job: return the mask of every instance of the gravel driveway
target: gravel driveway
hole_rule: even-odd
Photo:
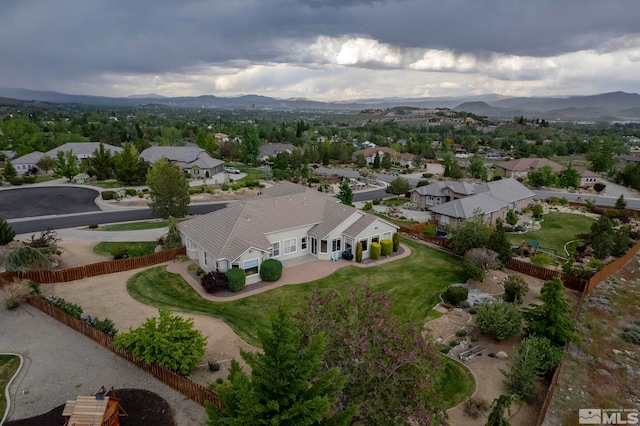
[[[177,425],[182,426],[204,425],[206,421],[205,409],[131,364],[89,339],[51,318],[33,307],[24,304],[15,311],[0,310],[0,352],[20,353],[25,358],[25,365],[13,383],[10,390],[12,404],[8,419],[14,420],[44,413],[78,395],[91,395],[102,386],[120,388],[142,388],[159,394],[171,405]]]

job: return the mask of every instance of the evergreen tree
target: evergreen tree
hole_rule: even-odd
[[[341,180],[339,188],[340,190],[337,196],[343,204],[351,206],[353,203],[353,191],[350,185],[350,179],[345,177]]]
[[[373,163],[372,167],[375,171],[376,170],[380,169],[381,164],[380,163],[380,157],[379,152],[376,152]]]
[[[381,162],[381,166],[382,168],[387,170],[391,169],[392,165],[392,160],[390,155],[388,154],[390,153],[385,153],[382,158]]]
[[[527,329],[530,334],[549,338],[555,344],[560,346],[576,339],[576,325],[571,308],[569,303],[563,295],[564,285],[558,276],[544,283],[542,288],[540,298],[544,304],[526,308],[523,313],[527,324]]]
[[[622,211],[626,210],[627,206],[627,204],[624,198],[624,196],[622,193],[616,201],[615,206],[616,211],[617,210]]]
[[[260,140],[257,129],[251,126],[244,128],[242,139],[242,154],[243,162],[247,164],[253,164],[257,162],[257,158],[259,154],[260,148]]]
[[[232,361],[228,381],[216,387],[216,392],[225,408],[218,410],[212,406],[207,407],[210,426],[220,425],[349,425],[358,411],[353,405],[343,410],[332,409],[332,405],[336,402],[337,394],[344,386],[346,379],[335,367],[321,373],[322,365],[321,361],[325,348],[325,339],[320,335],[310,336],[307,341],[295,326],[288,311],[281,304],[276,313],[272,315],[271,329],[258,331],[264,352],[246,352],[241,349],[241,356],[251,369],[250,376],[243,372],[236,360]]]
[[[96,176],[97,180],[101,181],[109,179],[113,176],[114,170],[114,161],[110,151],[104,148],[103,143],[100,143],[99,148],[93,152],[93,156],[90,160],[90,168],[93,174]]]
[[[12,228],[4,218],[0,218],[0,246],[5,245],[9,243],[13,240],[15,236],[15,232]]]
[[[470,160],[467,170],[470,176],[476,179],[486,180],[486,168],[484,164],[484,160],[478,154],[474,154]]]
[[[509,209],[506,216],[506,221],[508,225],[514,226],[516,225],[519,219],[518,215],[513,209]]]
[[[498,257],[501,262],[505,262],[512,255],[511,244],[507,237],[502,220],[498,219],[494,228],[487,242],[487,247],[497,253]]]
[[[504,414],[506,409],[510,415],[510,409],[512,398],[510,395],[505,395],[501,395],[493,401],[491,411],[488,417],[487,422],[485,426],[510,426],[509,422],[504,416]]]
[[[171,216],[168,218],[169,224],[167,233],[164,239],[163,249],[171,249],[181,247],[182,243],[179,230],[177,224],[176,219]]]
[[[150,206],[154,216],[158,217],[167,218],[170,216],[177,217],[184,217],[188,212],[188,207],[190,199],[188,190],[189,186],[184,174],[180,171],[179,167],[170,163],[167,159],[163,157],[156,162],[149,171],[147,175],[147,186],[149,187],[151,198]]]
[[[17,177],[17,172],[15,168],[11,162],[7,161],[4,166],[2,175],[7,182],[11,182],[13,180]]]
[[[114,159],[115,175],[118,180],[119,181],[124,184],[131,184],[139,182],[138,152],[133,144],[128,143],[123,146],[123,151],[114,153]]]

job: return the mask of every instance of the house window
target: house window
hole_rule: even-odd
[[[243,268],[247,276],[257,274],[258,272],[258,263],[259,265],[258,259],[252,259],[254,260],[245,261],[243,264]]]
[[[417,204],[418,200],[418,196],[417,194],[413,194],[413,202],[416,202]]]
[[[433,205],[433,197],[428,195],[426,204],[429,205]]]
[[[239,267],[240,267],[238,263],[233,263],[232,265],[232,269],[239,269]]]
[[[362,239],[364,240],[360,240],[360,241],[362,245],[362,251],[364,252],[368,251],[368,240],[366,239]]]
[[[273,243],[272,244],[272,248],[271,257],[278,257],[280,254],[280,242],[275,242]]]
[[[387,232],[383,234],[383,240],[390,240],[391,238],[391,233],[389,232]]]
[[[294,253],[297,251],[296,244],[296,239],[294,238],[295,239],[284,240],[284,255]]]
[[[301,250],[307,250],[307,236],[303,236],[302,238],[301,236]]]
[[[320,251],[322,253],[327,253],[328,244],[327,240],[321,240]]]
[[[189,238],[188,237],[186,242],[187,244],[187,248],[190,250],[197,250],[198,248],[197,244]]]
[[[437,197],[436,200],[436,204],[437,206],[440,205],[441,201],[440,197]]]
[[[208,260],[207,253],[205,252],[203,252],[203,265],[206,267],[208,267]]]
[[[311,240],[311,253],[315,255],[317,255],[318,251],[318,241],[316,238],[312,237]]]
[[[371,241],[372,243],[376,242],[374,243],[379,243],[380,237],[379,235],[375,235],[377,236],[373,236],[371,237]]]
[[[345,251],[351,253],[352,253],[352,249],[353,241],[351,238],[346,238],[345,236]]]
[[[339,238],[332,240],[332,252],[339,252],[341,249],[341,239]]]

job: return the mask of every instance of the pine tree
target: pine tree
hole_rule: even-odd
[[[163,249],[171,249],[181,247],[182,243],[180,235],[175,218],[171,217],[168,218],[169,224],[167,233],[164,240]]]
[[[151,201],[150,206],[154,216],[158,217],[167,218],[170,216],[177,217],[184,217],[188,212],[188,206],[190,199],[188,191],[189,187],[188,183],[184,175],[180,170],[178,166],[171,164],[167,159],[163,157],[154,164],[147,174],[147,185],[149,188],[151,196]]]
[[[340,184],[339,188],[340,190],[337,196],[343,204],[351,206],[353,203],[353,191],[350,185],[350,178],[343,178]]]
[[[486,426],[510,426],[509,421],[503,416],[506,409],[510,414],[510,409],[512,398],[510,395],[506,395],[502,394],[492,402],[492,410],[489,415]]]
[[[241,351],[241,355],[251,369],[250,376],[243,372],[236,360],[232,361],[228,381],[218,386],[216,391],[225,408],[218,410],[212,406],[207,407],[210,425],[257,425],[261,424],[282,425],[349,425],[357,410],[353,405],[342,411],[331,409],[337,394],[343,387],[346,379],[336,367],[321,373],[321,361],[325,348],[325,339],[321,336],[315,336],[307,341],[294,325],[288,310],[281,305],[272,317],[271,329],[259,332],[263,353]]]
[[[524,316],[527,323],[527,327],[530,334],[546,337],[555,344],[561,346],[576,339],[576,325],[571,308],[569,303],[563,295],[564,285],[558,276],[544,283],[542,288],[540,299],[545,303],[524,310]]]
[[[5,245],[11,242],[15,236],[15,232],[7,222],[4,218],[0,218],[0,245]]]

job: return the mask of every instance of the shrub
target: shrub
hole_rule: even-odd
[[[11,242],[14,238],[16,234],[12,227],[8,224],[4,218],[0,218],[0,245],[5,245]]]
[[[130,189],[126,189],[126,195],[132,196],[132,197],[137,195],[138,193],[139,192],[135,189],[131,188]]]
[[[422,233],[429,236],[436,236],[437,232],[437,229],[435,224],[431,223],[426,223],[423,228]]]
[[[201,279],[201,285],[207,293],[214,293],[218,291],[228,289],[228,280],[226,274],[217,270],[215,271],[211,271],[205,274]]]
[[[457,330],[455,334],[458,337],[464,337],[468,335],[468,332],[466,330],[462,329],[458,330]]]
[[[80,319],[82,315],[83,311],[79,305],[69,302],[64,299],[60,297],[55,296],[51,296],[47,298],[48,302],[57,307],[71,316]]]
[[[507,278],[503,283],[505,293],[504,296],[504,301],[517,304],[521,304],[524,296],[529,291],[528,285],[522,277],[516,275],[512,275],[507,277]]]
[[[276,281],[280,279],[282,275],[282,271],[283,267],[281,262],[276,259],[269,259],[262,262],[260,269],[260,278],[264,281],[272,282]]]
[[[233,191],[237,191],[237,190],[241,189],[242,186],[240,184],[234,183],[231,187],[231,188]]]
[[[4,300],[4,304],[7,310],[12,310],[18,308],[21,303],[25,301],[30,292],[30,288],[26,284],[28,283],[15,280],[4,285],[4,286],[0,294],[3,295]]]
[[[237,268],[232,268],[227,271],[226,274],[228,282],[228,287],[230,291],[234,292],[238,292],[244,289],[245,285],[246,278],[246,274],[244,270]]]
[[[393,251],[393,241],[391,240],[386,239],[381,241],[381,255],[384,256],[389,256]]]
[[[377,198],[372,201],[373,203],[373,205],[377,205],[381,204],[381,199],[379,198]]]
[[[356,254],[355,256],[356,262],[360,263],[362,262],[363,254],[363,249],[362,244],[359,240],[356,245]]]
[[[219,363],[209,360],[207,363],[209,371],[214,372],[218,371],[220,370],[220,366]]]
[[[477,327],[482,331],[490,335],[499,341],[507,339],[521,332],[522,328],[522,314],[515,305],[499,302],[494,302],[484,301],[478,308],[475,320]]]
[[[111,256],[112,255],[114,259],[120,259],[128,257],[128,250],[126,246],[122,245],[116,245],[111,252]]]
[[[372,202],[368,201],[367,201],[362,208],[363,211],[373,211],[373,206]]]
[[[539,253],[531,257],[531,263],[532,263],[539,266],[545,267],[549,265],[553,262],[552,258],[548,255],[543,253]]]
[[[484,280],[486,274],[486,270],[481,267],[477,265],[465,256],[462,262],[462,266],[464,270],[471,278],[475,280],[480,281]]]
[[[473,419],[477,419],[489,410],[489,403],[485,400],[477,397],[473,397],[464,402],[464,414]]]
[[[112,200],[116,198],[116,192],[114,191],[102,191],[101,194],[102,199],[105,200]]]
[[[399,248],[400,242],[400,236],[398,232],[394,233],[392,238],[393,244],[393,252],[397,252]]]
[[[468,296],[468,289],[465,287],[454,285],[450,285],[445,291],[442,295],[444,302],[451,305],[458,306],[462,302],[467,300]]]
[[[87,228],[92,229],[96,229],[100,226],[97,224],[91,224],[87,226],[89,227]]]
[[[636,319],[630,326],[626,326],[621,334],[622,339],[628,342],[633,344],[640,345],[640,318],[636,318]]]
[[[380,258],[381,251],[381,247],[380,243],[372,242],[370,248],[370,258],[374,260],[376,260]]]
[[[81,319],[88,324],[92,326],[98,330],[114,338],[118,332],[113,321],[108,318],[102,320],[96,317],[91,317],[93,316],[82,314]]]
[[[223,191],[228,191],[229,189],[229,185],[227,183],[223,183],[220,185],[220,189]]]

